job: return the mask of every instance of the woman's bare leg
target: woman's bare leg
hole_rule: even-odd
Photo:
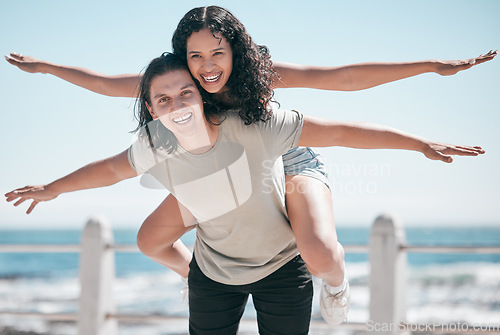
[[[343,283],[345,273],[344,264],[344,249],[338,241],[334,222],[332,196],[329,188],[322,182],[314,178],[299,175],[293,176],[286,175],[286,204],[290,222],[296,238],[298,249],[310,272],[315,276],[325,280],[330,285],[334,287]]]
[[[137,236],[137,243],[141,252],[156,262],[165,266],[179,274],[186,279],[189,272],[189,264],[192,258],[192,252],[178,239],[184,234],[195,227],[195,222],[194,218],[184,207],[180,207],[174,196],[169,195],[148,217],[141,226]]]

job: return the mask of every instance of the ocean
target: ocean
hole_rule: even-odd
[[[500,254],[417,254],[409,253],[408,258],[407,321],[411,323],[425,323],[442,324],[458,322],[483,326],[500,327]],[[57,313],[76,312],[78,304],[79,287],[78,276],[79,255],[75,253],[0,253],[0,311],[11,311]],[[183,284],[178,275],[155,263],[139,253],[116,253],[116,272],[115,299],[119,313],[188,316],[187,304],[182,295]],[[424,227],[405,227],[407,242],[411,245],[430,245],[500,246],[500,226],[447,227]],[[346,254],[346,265],[351,286],[351,308],[349,322],[369,323],[368,305],[369,301],[368,279],[369,266],[366,254]],[[79,244],[81,231],[77,230],[0,230],[0,244]],[[77,334],[73,323],[40,320],[32,317],[4,316],[0,315],[0,330],[6,326],[42,333],[68,335]],[[165,323],[151,324],[138,324],[120,323],[120,334],[165,334],[180,334],[179,329],[166,329]],[[362,245],[368,243],[370,231],[368,227],[341,227],[337,229],[340,242],[345,245]],[[135,244],[136,230],[114,230],[114,238],[116,244]],[[313,320],[321,320],[317,296],[320,282],[316,280]],[[250,320],[256,316],[250,302],[243,317]],[[195,234],[191,232],[182,238],[187,245],[193,245]]]

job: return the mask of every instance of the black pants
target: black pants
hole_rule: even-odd
[[[216,282],[206,277],[199,268],[194,257],[190,265],[189,282],[189,329],[191,335],[215,335],[236,334],[249,294],[252,295],[254,305],[257,312],[257,321],[260,334],[282,334],[291,335],[308,334],[311,315],[313,288],[311,275],[301,257],[297,256],[275,272],[260,281],[246,285],[227,285]]]

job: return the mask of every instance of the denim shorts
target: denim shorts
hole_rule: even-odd
[[[317,179],[325,184],[329,189],[330,186],[325,162],[317,150],[309,147],[294,147],[282,156],[285,175],[303,175]]]

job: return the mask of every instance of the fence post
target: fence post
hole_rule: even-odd
[[[113,234],[109,223],[104,218],[91,218],[86,224],[83,230],[81,243],[82,249],[80,255],[80,277],[81,291],[79,303],[78,322],[78,335],[117,335],[117,321],[106,316],[112,312],[114,315],[116,309],[113,294],[113,287],[115,276],[115,272],[114,251],[108,247],[113,243]]]
[[[406,252],[400,248],[406,241],[404,228],[399,222],[389,215],[384,214],[377,217],[372,227],[369,245],[370,275],[369,279],[370,287],[370,303],[369,307],[370,315],[370,321],[374,327],[377,326],[377,330],[382,333],[393,333],[398,331],[402,323],[406,318],[406,273],[407,261]]]

